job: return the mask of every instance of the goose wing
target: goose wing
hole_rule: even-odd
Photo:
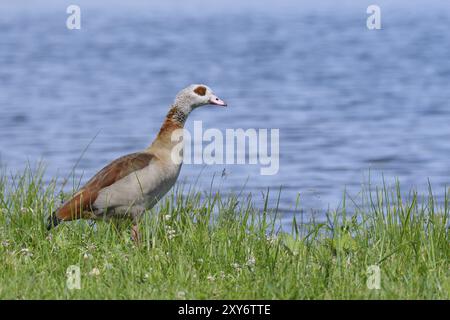
[[[75,220],[85,217],[83,213],[95,210],[93,205],[98,196],[100,191],[135,171],[140,170],[149,165],[149,163],[156,157],[152,154],[147,152],[139,152],[120,157],[105,167],[87,182],[73,197],[67,201],[58,209],[54,215],[59,221]]]

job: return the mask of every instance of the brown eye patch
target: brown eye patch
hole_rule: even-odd
[[[197,94],[201,96],[204,96],[206,93],[206,87],[202,86],[199,86],[193,91]]]

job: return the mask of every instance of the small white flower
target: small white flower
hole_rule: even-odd
[[[171,240],[176,236],[176,232],[171,226],[167,226],[165,227],[167,235],[169,239],[170,240]]]
[[[251,257],[247,260],[246,264],[247,266],[252,267],[255,265],[256,261],[254,257],[253,256],[249,256]]]
[[[266,237],[267,242],[272,245],[273,244],[277,241],[277,237],[274,235],[270,235]]]
[[[89,273],[90,276],[96,276],[100,275],[100,270],[97,268],[93,268]]]
[[[22,256],[27,257],[32,257],[33,255],[33,254],[28,248],[24,248],[19,251]]]
[[[232,266],[237,272],[240,272],[242,270],[241,266],[237,263],[233,263]]]
[[[209,274],[207,277],[207,280],[212,281],[216,280],[215,279],[215,276]]]
[[[164,215],[164,220],[167,221],[171,219],[171,215]]]
[[[184,299],[186,295],[187,294],[183,291],[178,291],[176,295],[178,299]]]
[[[87,260],[92,258],[92,255],[88,253],[84,253],[83,258],[83,259]]]

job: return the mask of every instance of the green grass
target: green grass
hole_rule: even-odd
[[[402,199],[398,186],[365,193],[360,204],[349,206],[344,199],[341,210],[327,212],[327,223],[314,222],[298,225],[299,215],[292,221],[296,225],[290,234],[278,232],[277,213],[267,208],[260,210],[253,208],[251,198],[207,194],[201,197],[199,193],[191,192],[183,196],[180,190],[167,197],[145,217],[140,227],[144,242],[137,248],[130,240],[126,226],[119,227],[103,222],[93,225],[86,222],[63,224],[49,233],[45,229],[44,219],[60,201],[60,195],[55,196],[54,184],[43,185],[40,174],[28,171],[18,176],[0,175],[0,299],[9,299],[273,299],[450,299],[449,262],[449,207],[447,192],[443,204],[437,206],[431,193],[423,198],[412,192],[407,199]],[[73,264],[81,269],[81,290],[69,290],[66,285],[66,269]],[[368,269],[371,265],[379,265],[381,286],[380,290],[368,289],[366,283],[369,276]]]

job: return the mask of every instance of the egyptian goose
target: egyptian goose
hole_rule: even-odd
[[[173,104],[170,109],[156,138],[148,148],[142,151],[123,156],[115,160],[101,170],[93,177],[70,199],[49,216],[47,229],[57,226],[60,222],[81,219],[127,218],[132,220],[131,235],[134,241],[139,241],[139,236],[137,224],[144,211],[150,209],[169,191],[176,181],[183,161],[175,161],[172,152],[175,147],[180,145],[180,138],[173,138],[175,132],[179,133],[191,111],[200,106],[211,104],[211,105],[226,106],[225,102],[217,97],[207,85],[193,85],[189,86],[178,93]]]

